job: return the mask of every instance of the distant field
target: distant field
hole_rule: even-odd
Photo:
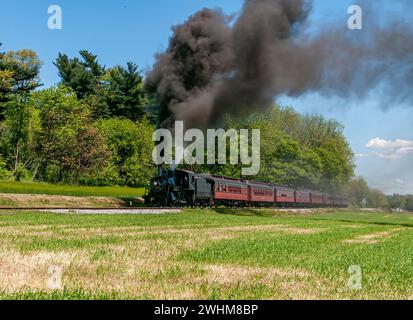
[[[66,196],[93,197],[107,197],[120,198],[139,197],[143,196],[145,189],[141,188],[115,187],[97,187],[79,186],[59,185],[55,185],[43,183],[13,182],[15,181],[0,181],[0,193],[27,194],[63,195]]]
[[[0,298],[7,299],[237,299],[409,299],[413,298],[413,215],[399,215],[349,212],[325,213],[312,216],[292,216],[272,211],[238,210],[235,215],[233,210],[188,210],[183,213],[157,216],[135,216],[131,215],[109,216],[86,216],[37,213],[0,214]],[[61,290],[48,290],[49,266],[59,266],[63,272]],[[349,266],[360,266],[362,273],[362,290],[348,288]]]

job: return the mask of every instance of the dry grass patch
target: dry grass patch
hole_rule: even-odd
[[[281,232],[293,234],[317,234],[326,230],[322,228],[300,228],[277,224],[278,225],[268,225],[246,226],[239,226],[229,227],[217,228],[214,230],[221,231],[225,231],[246,232]]]
[[[75,208],[79,207],[84,208],[109,207],[117,208],[122,207],[125,205],[123,201],[119,199],[106,197],[80,197],[68,196],[46,195],[11,194],[6,194],[2,193],[0,196],[0,206],[10,208],[16,207],[23,208],[35,208],[39,207],[58,208]]]
[[[9,226],[5,227],[0,225],[0,235],[5,236],[12,236],[16,237],[20,236],[29,237],[40,237],[45,239],[49,239],[65,233],[67,230],[71,230],[71,226],[67,225],[68,226],[62,225],[55,226],[49,225],[21,225],[17,226]]]
[[[263,298],[270,299],[321,299],[327,292],[331,295],[331,291],[328,285],[318,277],[308,271],[296,269],[266,268],[251,267],[232,265],[210,265],[206,267],[207,272],[201,281],[205,281],[210,285],[218,284],[221,287],[230,287],[239,284],[246,287],[250,287],[259,285],[268,288],[268,295]]]
[[[404,228],[397,228],[399,229],[394,229],[389,231],[372,233],[358,236],[356,238],[352,239],[348,239],[344,240],[345,243],[356,244],[376,244],[380,243],[396,234],[400,231],[404,230]]]
[[[107,252],[101,259],[94,259],[91,253],[79,255],[76,259],[72,261],[65,274],[65,284],[70,287],[81,287],[88,291],[100,291],[109,292],[114,291],[135,297],[148,297],[161,299],[167,297],[171,299],[186,299],[194,296],[192,290],[187,290],[187,283],[193,275],[193,265],[178,262],[173,258],[178,255],[184,247],[188,248],[192,247],[192,241],[176,241],[174,246],[170,241],[155,239],[157,240],[146,240],[132,241],[122,246],[107,246],[103,249]]]
[[[228,284],[253,280],[260,279],[267,285],[274,285],[273,278],[278,277],[288,278],[291,277],[302,279],[308,278],[310,274],[306,271],[302,270],[285,270],[274,268],[268,268],[248,267],[232,265],[210,265],[206,267],[207,273],[205,277],[206,281],[222,284]]]
[[[74,258],[74,254],[67,252],[52,253],[50,252],[39,252],[28,255],[23,255],[16,251],[2,251],[0,254],[0,288],[6,292],[14,292],[28,289],[33,290],[47,290],[48,271],[50,266],[59,266],[64,267],[69,265]]]

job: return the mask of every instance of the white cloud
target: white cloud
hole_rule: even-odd
[[[369,156],[368,154],[362,153],[358,153],[354,156],[356,156],[356,158],[360,158],[361,160],[361,158],[365,158]]]
[[[379,138],[375,138],[371,140],[370,140],[366,146],[368,148],[409,148],[409,147],[413,148],[413,141],[398,139],[394,141],[387,140]]]
[[[400,148],[398,151],[398,153],[402,155],[413,154],[413,147],[402,147],[404,148]]]
[[[405,156],[409,155],[413,155],[413,141],[405,140],[401,139],[397,139],[393,141],[379,138],[374,138],[369,141],[366,145],[367,148],[375,150],[372,153],[383,159],[396,160],[400,159]]]

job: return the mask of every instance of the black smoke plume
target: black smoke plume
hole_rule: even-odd
[[[325,25],[318,32],[307,33],[308,19],[312,5],[310,0],[245,0],[242,10],[236,17],[227,17],[219,10],[204,9],[190,17],[184,24],[172,27],[173,33],[167,51],[158,55],[152,71],[146,76],[146,88],[160,97],[164,119],[184,120],[187,126],[212,127],[227,113],[241,115],[248,112],[267,109],[278,95],[298,96],[310,92],[315,92],[347,98],[364,97],[377,87],[383,94],[383,101],[401,102],[413,101],[413,30],[409,23],[388,18],[380,25],[372,14],[364,22],[364,29],[358,31],[348,30],[346,20]],[[372,9],[371,5],[362,8]]]

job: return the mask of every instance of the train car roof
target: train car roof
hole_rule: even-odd
[[[235,178],[222,176],[214,175],[210,175],[210,177],[216,179],[232,181],[236,182],[245,183],[243,180]]]
[[[192,171],[188,170],[183,170],[179,169],[174,171],[179,172],[184,172],[184,173],[196,175],[197,174]]]
[[[275,188],[280,188],[285,189],[296,190],[292,187],[286,186],[274,185]]]
[[[259,186],[274,187],[274,185],[270,183],[269,183],[254,181],[245,180],[246,183],[253,185]]]
[[[235,184],[246,185],[247,183],[239,179],[230,178],[213,175],[199,175],[202,176],[208,180],[213,181],[217,181],[230,183]]]

